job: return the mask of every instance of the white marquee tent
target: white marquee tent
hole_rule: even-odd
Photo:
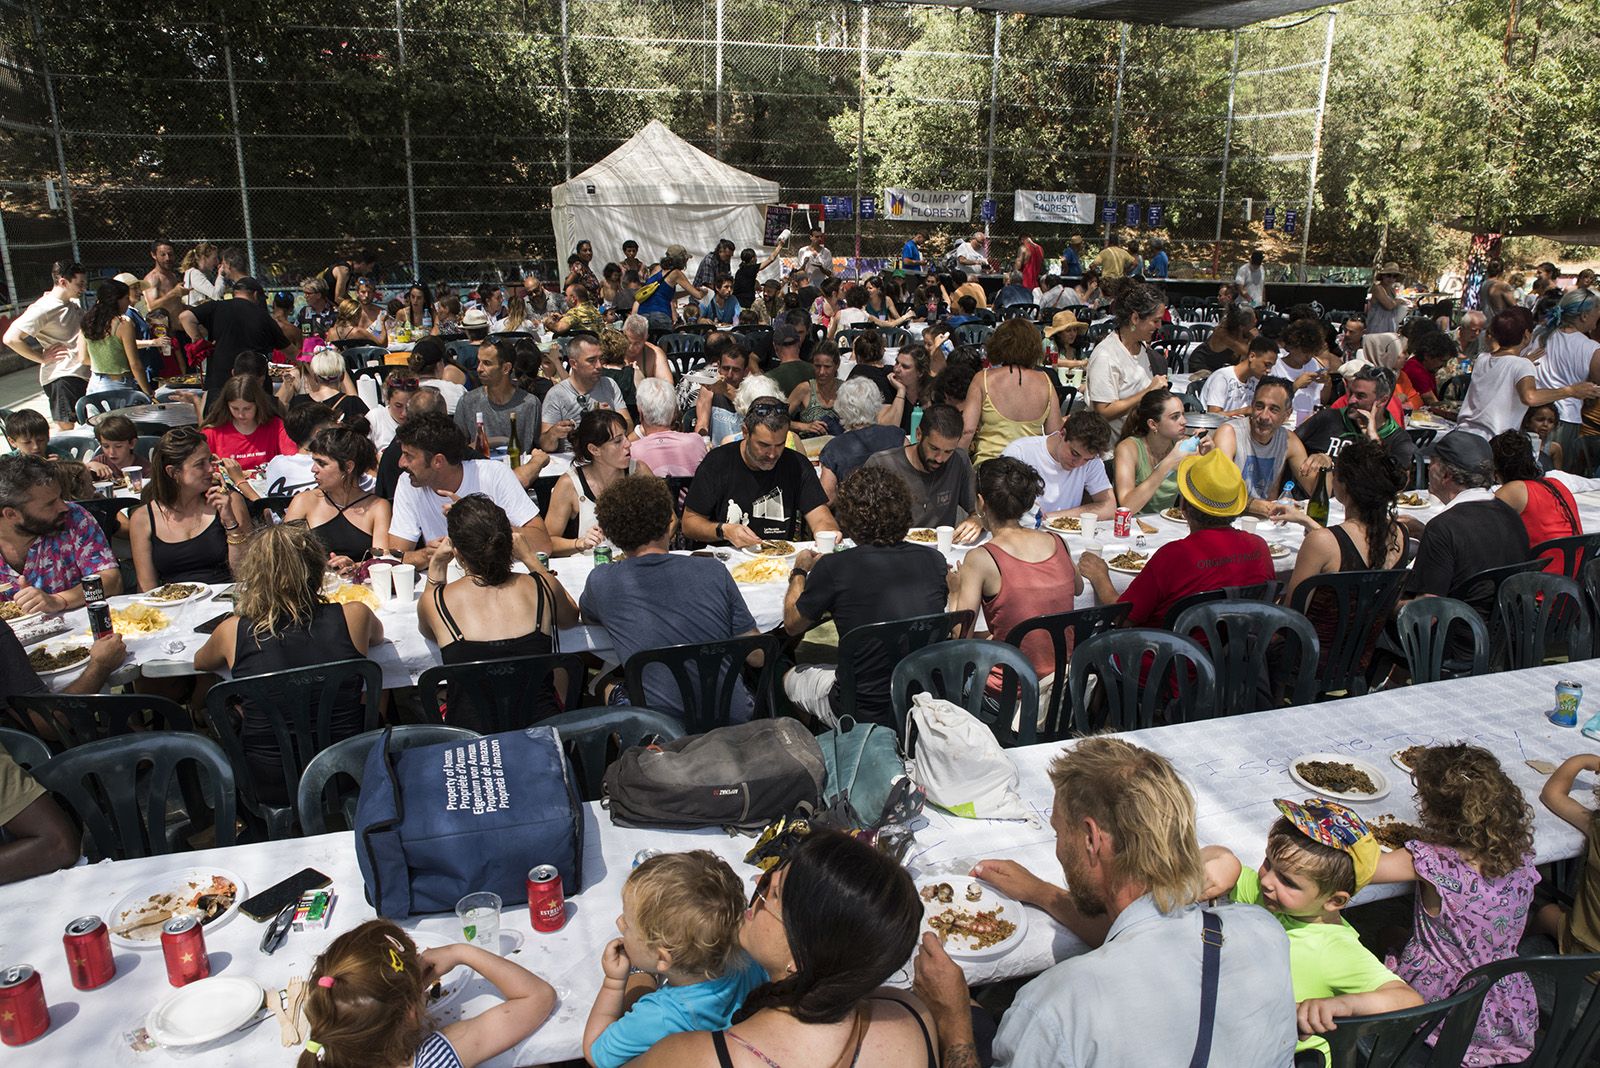
[[[561,265],[581,239],[594,243],[596,274],[601,263],[621,259],[621,244],[630,238],[639,242],[642,261],[652,263],[669,244],[682,244],[690,254],[690,268],[724,236],[738,247],[761,247],[766,205],[778,202],[779,186],[715,159],[679,137],[659,121],[653,120],[611,154],[574,177],[552,187],[552,219]]]

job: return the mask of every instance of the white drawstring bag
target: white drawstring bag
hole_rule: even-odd
[[[926,791],[928,801],[958,817],[990,819],[1029,819],[1033,815],[1018,796],[1016,770],[989,728],[960,706],[924,692],[913,696],[910,714],[915,729],[914,758],[906,763],[911,778]]]

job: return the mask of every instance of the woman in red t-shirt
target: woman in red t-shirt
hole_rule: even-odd
[[[243,469],[259,468],[279,454],[293,454],[298,450],[286,434],[281,417],[281,409],[254,375],[235,375],[227,381],[217,398],[211,401],[202,428],[211,453],[220,458],[233,460]]]
[[[1497,434],[1490,442],[1496,476],[1502,483],[1495,495],[1519,514],[1528,532],[1530,545],[1535,546],[1550,540],[1584,533],[1576,502],[1570,490],[1560,482],[1542,477],[1528,435],[1518,429]],[[1552,550],[1542,555],[1548,562],[1544,570],[1548,573],[1562,575],[1565,554]]]

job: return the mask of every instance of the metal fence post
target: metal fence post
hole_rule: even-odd
[[[403,140],[411,251],[412,279],[421,282],[419,243],[411,134],[411,118],[408,104],[403,113]],[[403,20],[402,0],[395,0],[394,4],[397,41],[397,59],[403,78],[407,60],[406,56]]]
[[[1106,200],[1107,207],[1114,204],[1120,135],[1120,123],[1122,115],[1124,79],[1129,32],[1128,24],[1121,22],[1112,129],[1109,158],[1109,169]],[[1109,243],[1115,217],[1105,223],[1103,242]]]
[[[1228,91],[1228,98],[1221,166],[1221,173],[1217,203],[1213,257],[1213,271],[1217,271],[1220,261],[1220,247],[1222,236],[1231,147],[1231,137],[1234,120],[1236,83],[1239,59],[1239,31],[1234,31],[1232,35],[1232,58]]]
[[[73,261],[81,262],[70,180],[64,148],[59,111],[45,46],[44,28],[35,3],[29,3],[29,10],[32,17],[35,41],[39,62],[39,71],[43,80],[55,144],[65,212]]]
[[[859,41],[858,116],[858,133],[856,157],[855,210],[855,244],[854,265],[857,276],[860,275],[861,241],[861,203],[864,179],[864,156],[866,89],[868,73],[868,56],[867,52],[870,10],[864,5],[858,8],[860,18]]]
[[[239,183],[245,242],[250,274],[256,275],[256,257],[253,240],[253,226],[246,174],[244,150],[240,133],[238,103],[231,52],[231,44],[228,40],[226,25],[222,30],[224,38],[223,54],[225,63],[230,113]]]
[[[7,301],[0,306],[12,310],[22,306],[17,291],[9,242],[4,223],[4,210],[3,195],[0,195],[0,263],[3,267]]]
[[[569,28],[568,24],[569,12],[568,0],[561,0],[560,4],[562,104],[564,128],[563,134],[564,156],[564,179],[570,180],[572,176],[571,114],[571,89],[569,63]],[[560,259],[557,255],[557,266],[559,271]]]
[[[1324,58],[1322,67],[1312,146],[1312,150],[1308,173],[1308,186],[1303,225],[1298,280],[1303,284],[1306,280],[1308,249],[1320,156],[1320,150],[1332,52],[1335,34],[1336,12],[1330,9],[1326,29]]]
[[[986,152],[985,200],[992,198],[993,184],[995,141],[995,128],[997,123],[999,50],[1001,33],[1001,15],[997,10],[993,16],[993,28],[991,52],[991,80]],[[990,232],[990,223],[984,220],[984,231],[987,251],[987,242]]]
[[[724,0],[716,0],[715,9],[715,69],[714,84],[715,106],[715,155],[719,160],[723,156],[723,102],[724,52]]]

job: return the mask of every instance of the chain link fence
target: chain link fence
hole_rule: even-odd
[[[1120,232],[1126,203],[1163,206],[1158,230],[1141,210],[1137,236],[1167,238],[1177,274],[1209,275],[1215,255],[1229,272],[1244,243],[1267,240],[1278,263],[1297,259],[1296,238],[1262,234],[1264,205],[1305,215],[1332,15],[1229,33],[824,0],[781,2],[564,0],[485,7],[460,0],[404,0],[338,9],[310,0],[267,0],[249,9],[121,16],[81,0],[0,0],[0,212],[7,292],[25,300],[46,286],[51,261],[75,255],[95,274],[149,270],[149,242],[160,237],[183,249],[201,240],[247,248],[255,272],[276,287],[360,247],[377,251],[388,281],[483,278],[533,265],[554,273],[570,250],[553,248],[549,187],[605,156],[654,117],[706,152],[779,184],[784,202],[881,195],[884,185],[973,190],[996,201],[991,234],[1006,255],[1026,228],[1055,256],[1073,230],[1098,243],[1104,227],[1029,226],[1013,220],[1013,189],[1078,190],[1115,201]],[[834,251],[874,259],[893,257],[910,227],[883,220],[830,222]]]

